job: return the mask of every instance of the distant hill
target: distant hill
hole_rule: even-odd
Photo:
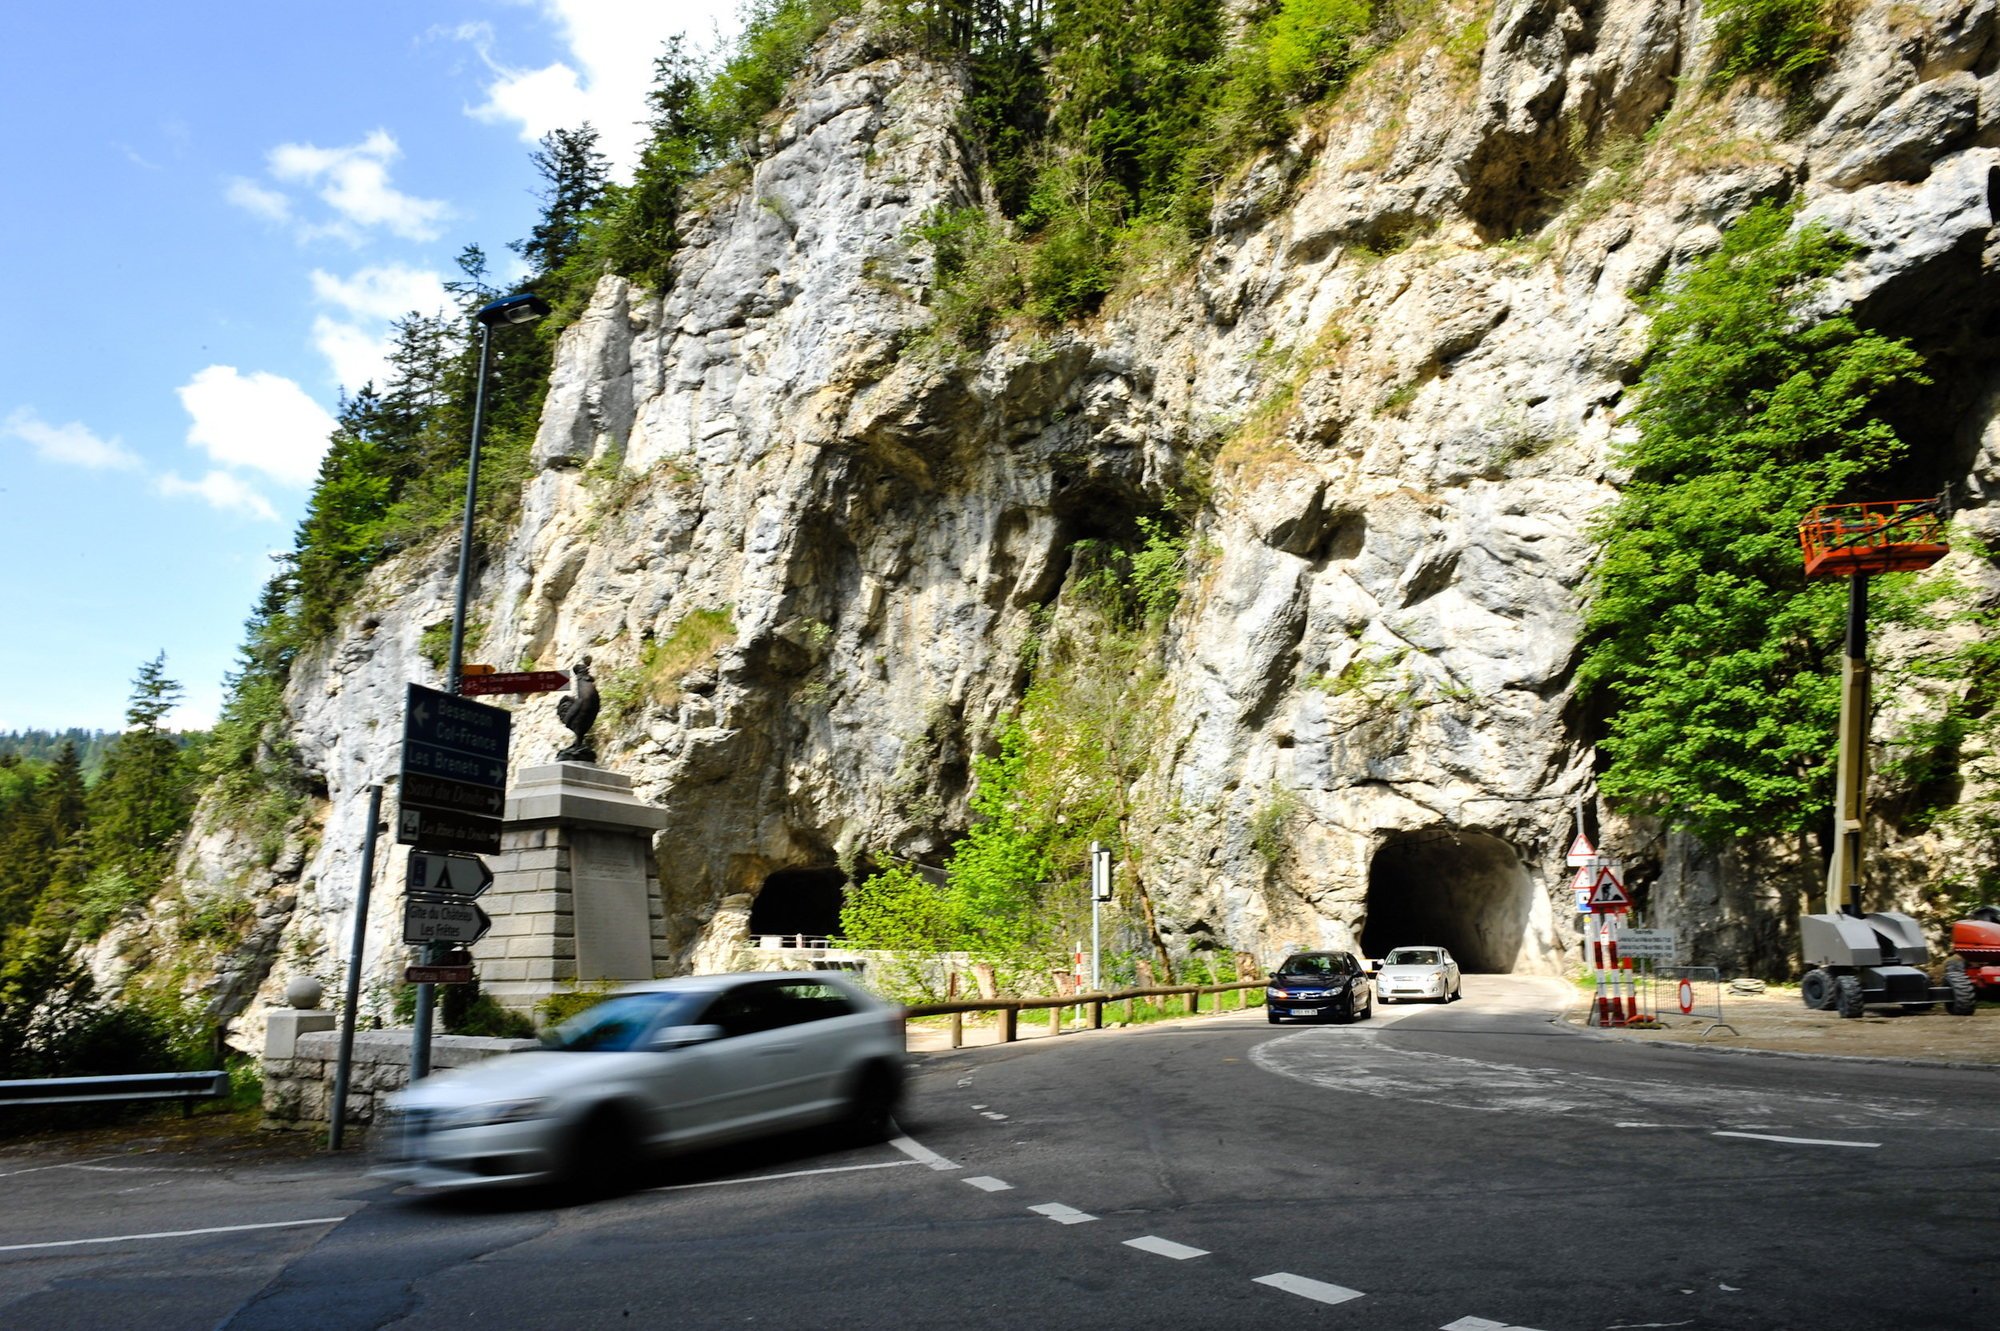
[[[0,754],[12,754],[25,762],[45,763],[53,760],[65,743],[74,743],[80,757],[86,781],[94,780],[101,769],[105,754],[118,732],[71,728],[61,731],[50,731],[35,729],[0,732]]]

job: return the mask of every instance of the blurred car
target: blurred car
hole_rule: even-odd
[[[1364,1020],[1372,1014],[1373,999],[1366,972],[1352,953],[1336,951],[1300,952],[1287,957],[1272,974],[1265,997],[1268,1021],[1275,1024],[1286,1018]]]
[[[885,1004],[838,972],[689,976],[627,987],[542,1035],[544,1049],[509,1054],[434,1075],[387,1099],[376,1174],[436,1189],[563,1181],[594,1192],[614,1188],[645,1160],[668,1152],[816,1124],[844,1123],[873,1140],[888,1135],[901,1092],[904,1048],[902,1009]]]
[[[1391,1003],[1404,999],[1431,999],[1446,1003],[1456,1000],[1461,994],[1460,969],[1446,948],[1432,946],[1394,948],[1379,961],[1376,974],[1376,983],[1382,1002]]]

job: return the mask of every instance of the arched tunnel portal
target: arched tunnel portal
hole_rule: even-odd
[[[1528,950],[1535,887],[1527,870],[1509,843],[1488,834],[1432,829],[1391,834],[1376,850],[1370,865],[1366,913],[1360,941],[1365,955],[1376,959],[1394,947],[1427,944],[1447,947],[1464,971],[1498,973],[1514,971]]]
[[[838,867],[780,869],[767,876],[753,900],[747,928],[751,936],[766,935],[801,936],[808,938],[827,938],[839,934],[839,920],[847,877]]]

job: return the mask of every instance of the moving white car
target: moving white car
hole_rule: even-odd
[[[1380,959],[1376,976],[1378,995],[1385,1005],[1404,999],[1428,999],[1448,1003],[1458,998],[1461,992],[1460,968],[1446,948],[1435,946],[1412,946],[1393,949]]]
[[[903,1081],[904,1045],[902,1009],[883,1003],[839,972],[796,972],[685,977],[630,986],[542,1035],[545,1048],[506,1055],[434,1075],[389,1098],[378,1138],[379,1175],[436,1189],[563,1181],[594,1192],[617,1188],[643,1160],[669,1152],[816,1124],[843,1123],[878,1141],[890,1132]]]

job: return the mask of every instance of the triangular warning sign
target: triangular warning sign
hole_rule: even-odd
[[[1568,851],[1566,857],[1566,864],[1579,867],[1596,856],[1595,848],[1586,836],[1579,832]]]
[[[1594,910],[1612,910],[1629,909],[1631,902],[1624,886],[1612,869],[1607,866],[1600,871],[1593,886],[1591,900]]]
[[[1589,865],[1579,865],[1572,881],[1572,887],[1581,891],[1588,892],[1594,888],[1597,875],[1596,869]]]

